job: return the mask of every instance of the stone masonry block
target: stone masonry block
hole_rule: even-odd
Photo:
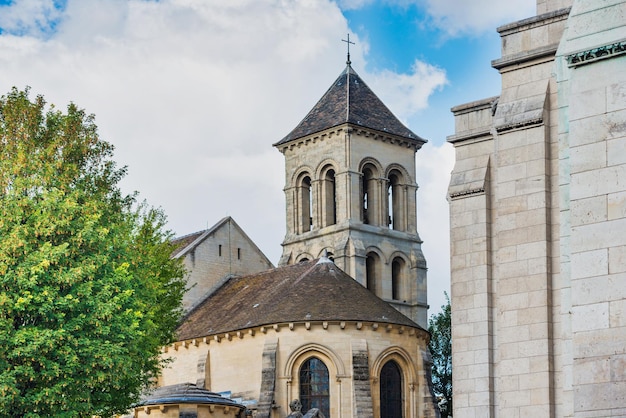
[[[615,193],[626,190],[626,165],[618,165],[595,170],[572,174],[571,189],[571,199],[574,200],[595,196],[602,194]]]
[[[626,329],[626,297],[619,300],[615,300],[611,301],[609,305],[610,313],[609,321],[612,328],[618,328],[620,327]]]
[[[576,365],[573,369],[573,381],[575,385],[582,385],[594,383],[600,383],[609,382],[611,379],[611,359],[608,355],[603,357],[584,358],[576,360]]]
[[[607,217],[609,220],[613,220],[622,218],[626,218],[626,190],[621,192],[613,193],[609,194],[608,199]]]
[[[580,86],[576,86],[576,81],[574,81],[571,88],[575,93],[572,94],[570,98],[569,117],[571,121],[599,115],[606,113],[606,93],[604,89],[600,89],[582,90]]]
[[[622,164],[626,164],[626,153],[622,151],[626,150],[626,121],[624,121],[622,125],[624,132],[624,136],[619,138],[611,139],[607,140],[606,144],[607,146],[607,165],[610,166]]]
[[[607,166],[607,149],[605,140],[589,144],[571,148],[570,159],[571,173],[573,174],[603,168]]]
[[[626,231],[626,218],[623,218],[605,222],[599,224],[583,225],[572,228],[571,245],[570,243],[571,253],[581,252],[626,245],[626,234],[619,234],[615,231]]]
[[[608,249],[598,249],[598,250],[583,252],[573,255],[571,260],[572,264],[571,271],[573,280],[583,278],[599,276],[608,274]]]
[[[607,210],[607,199],[605,195],[601,195],[583,199],[576,200],[571,202],[570,211],[571,209],[571,215],[575,220],[575,225],[582,225],[606,221],[608,219]]]
[[[623,284],[626,279],[626,274],[622,273],[620,274],[606,275],[602,276],[580,279],[572,281],[571,287],[572,299],[572,304],[577,305],[581,305],[621,299],[626,297],[626,288]]]
[[[613,274],[626,272],[626,246],[620,246],[616,247],[609,248],[609,273]]]
[[[609,112],[621,110],[626,109],[626,80],[622,79],[624,80],[618,83],[614,83],[607,87],[607,111]],[[625,59],[621,57],[622,65],[626,63]],[[626,13],[623,13],[621,18],[626,19]],[[622,78],[624,78],[623,71],[622,67]],[[626,9],[626,5],[622,8]],[[622,23],[623,26],[623,20]]]
[[[573,314],[572,323],[572,330],[574,333],[584,331],[594,331],[600,329],[605,329],[609,328],[609,302],[603,302],[601,303],[597,303],[579,306],[573,306],[572,309]]]

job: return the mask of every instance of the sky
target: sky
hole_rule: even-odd
[[[272,145],[291,132],[345,68],[347,35],[354,44],[350,49],[352,67],[402,122],[429,142],[416,154],[418,191],[418,229],[428,266],[428,297],[432,314],[445,303],[444,292],[449,292],[449,214],[446,192],[454,161],[454,149],[445,139],[454,133],[453,106],[500,94],[499,74],[489,63],[500,56],[498,26],[535,15],[535,0],[63,0],[0,0],[0,94],[30,86],[31,98],[40,95],[60,110],[72,102],[95,116],[101,138],[114,145],[117,164],[128,167],[128,175],[120,184],[126,194],[138,190],[140,198],[167,213],[168,227],[178,236],[209,228],[225,216],[232,216],[275,265],[279,261],[285,231],[284,160]]]

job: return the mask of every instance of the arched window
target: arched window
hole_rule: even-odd
[[[405,222],[404,209],[405,204],[404,200],[402,182],[402,177],[399,172],[394,170],[389,174],[388,195],[388,224],[390,229],[399,230],[406,230]]]
[[[328,369],[324,363],[318,357],[311,357],[302,364],[299,373],[299,384],[300,400],[302,404],[302,410],[305,414],[310,408],[317,408],[323,413],[325,417],[330,417],[329,379],[329,374]]]
[[[380,376],[380,418],[401,418],[404,416],[403,412],[403,397],[402,372],[396,361],[390,360],[382,368]]]
[[[377,295],[379,295],[380,287],[381,286],[380,279],[380,271],[381,265],[379,256],[374,252],[369,252],[366,257],[366,286],[368,290]]]
[[[392,300],[401,300],[403,295],[402,294],[402,287],[404,270],[405,262],[402,258],[396,257],[392,263]]]
[[[369,164],[363,168],[361,191],[362,203],[361,209],[362,221],[366,224],[379,225],[379,215],[380,197],[378,192],[377,181],[378,174],[376,169],[373,165]]]
[[[332,168],[327,168],[323,175],[321,187],[322,187],[321,193],[322,199],[322,225],[325,226],[334,225],[336,222],[336,195],[335,172]]]
[[[299,233],[302,233],[310,231],[312,227],[312,201],[311,178],[307,175],[303,175],[300,179],[297,190],[298,214],[298,229]]]

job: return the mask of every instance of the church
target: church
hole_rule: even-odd
[[[537,0],[537,15],[499,27],[503,56],[490,63],[501,74],[502,94],[454,107],[456,132],[447,139],[455,147],[456,161],[449,188],[451,231],[451,297],[454,418],[563,417],[626,417],[626,2],[622,0]]]
[[[177,331],[178,341],[164,348],[161,356],[169,361],[157,383],[157,389],[136,406],[134,417],[242,417],[277,418],[304,416],[379,418],[427,418],[439,416],[430,381],[431,358],[428,348],[426,266],[416,225],[416,153],[425,142],[397,119],[351,67],[349,52],[345,69],[307,115],[288,135],[273,144],[285,157],[286,234],[278,268],[273,265],[231,217],[224,218],[210,229],[176,239],[173,257],[182,258],[188,270],[189,289],[183,302],[187,313]]]

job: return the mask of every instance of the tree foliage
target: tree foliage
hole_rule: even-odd
[[[429,331],[431,335],[429,346],[432,358],[432,377],[433,387],[436,394],[445,397],[446,403],[447,415],[442,411],[442,417],[448,415],[452,416],[452,357],[451,334],[451,307],[449,298],[446,292],[446,297],[447,303],[441,307],[441,312],[432,316],[429,320]]]
[[[41,95],[30,101],[28,89],[21,91],[14,88],[0,99],[0,417],[78,417],[105,416],[122,412],[137,399],[144,386],[158,374],[162,365],[158,355],[161,347],[172,340],[175,327],[181,315],[180,302],[184,291],[183,268],[179,261],[171,259],[170,233],[164,230],[165,217],[160,211],[137,203],[134,195],[123,195],[117,185],[127,171],[112,160],[113,146],[99,138],[93,117],[70,103],[66,113],[47,107]]]

